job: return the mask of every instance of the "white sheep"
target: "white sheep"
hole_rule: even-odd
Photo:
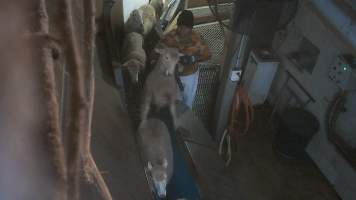
[[[143,5],[138,9],[140,14],[142,18],[143,28],[143,35],[148,35],[146,34],[150,33],[157,21],[156,13],[155,9],[152,5],[148,4],[144,4],[146,5]]]
[[[123,59],[123,67],[128,69],[131,79],[132,82],[137,83],[138,81],[138,75],[140,71],[144,70],[146,63],[146,54],[143,48],[143,36],[140,34],[135,32],[131,32],[126,34],[124,40],[123,49],[122,47]]]
[[[156,11],[156,15],[159,17],[161,16],[162,12],[168,8],[168,4],[172,1],[170,0],[152,0],[148,3],[152,6],[153,6]]]
[[[140,149],[142,153],[145,163],[147,163],[147,169],[150,174],[155,188],[160,198],[164,198],[166,195],[166,187],[170,180],[172,176],[173,172],[173,152],[169,132],[165,124],[161,120],[155,119],[149,119],[142,122],[138,128]]]
[[[175,101],[179,91],[174,74],[175,68],[179,60],[182,55],[176,48],[166,48],[158,49],[156,47],[155,51],[160,55],[154,68],[147,78],[145,84],[143,100],[141,112],[141,120],[146,120],[152,103],[157,109],[167,106],[169,106],[172,116],[175,129],[177,120],[176,113]]]
[[[149,4],[145,4],[140,7],[137,9],[135,9],[131,12],[129,17],[125,23],[125,31],[126,33],[133,32],[142,33],[143,35],[147,35],[152,30],[154,26],[157,22],[164,9],[168,8],[168,3],[171,1],[163,0],[151,0]]]

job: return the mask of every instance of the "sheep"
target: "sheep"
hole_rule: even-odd
[[[137,10],[139,9],[134,9],[130,14],[129,18],[127,20],[124,25],[124,29],[125,33],[135,32],[137,33],[141,33],[141,35],[144,31],[143,20],[141,11]]]
[[[152,5],[148,4],[144,4],[146,5],[143,5],[138,9],[142,17],[143,29],[143,35],[145,35],[145,36],[149,33],[150,33],[157,21],[156,13],[155,9]]]
[[[144,70],[146,62],[146,54],[143,48],[143,37],[141,34],[134,32],[130,32],[132,33],[127,33],[125,36],[122,52],[123,52],[123,68],[127,68],[130,74],[131,80],[132,82],[137,83],[138,81],[138,75],[140,71]]]
[[[164,9],[168,8],[168,2],[170,1],[162,0],[152,0],[149,4],[145,4],[138,8],[139,9],[134,9],[130,14],[130,15],[125,24],[125,33],[134,32],[140,33],[146,36],[153,28],[159,19],[160,16]]]
[[[151,0],[149,4],[155,9],[156,13],[157,16],[160,17],[164,10],[168,7],[168,2],[169,4],[170,0]]]
[[[178,94],[180,92],[177,85],[174,72],[175,72],[175,67],[179,60],[182,55],[176,48],[170,48],[166,47],[161,49],[155,48],[155,51],[160,55],[155,66],[152,71],[148,76],[145,83],[144,93],[142,106],[141,111],[141,120],[146,120],[148,114],[152,103],[157,109],[161,108],[165,106],[169,106],[173,121],[174,128],[176,128],[176,124],[177,120],[176,115],[175,101]]]
[[[172,176],[173,172],[173,153],[171,141],[170,137],[169,132],[165,124],[160,120],[152,118],[142,122],[141,123],[138,129],[140,149],[142,153],[144,161],[147,163],[147,167],[148,171],[151,176],[154,186],[160,198],[164,198],[166,195],[166,187],[170,180]]]
[[[156,23],[157,21],[156,9],[150,4],[145,4],[136,9],[134,9],[130,14],[130,15],[125,24],[125,31],[126,33],[135,32],[140,33],[146,36],[152,29]]]

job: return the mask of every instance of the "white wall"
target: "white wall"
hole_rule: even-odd
[[[280,47],[280,40],[276,37],[274,43],[277,53],[282,57],[281,66],[277,74],[270,93],[269,100],[273,102],[285,78],[283,70],[289,70],[311,95],[315,98],[316,102],[309,105],[307,109],[316,115],[319,120],[321,129],[312,140],[307,149],[309,154],[329,181],[344,200],[352,200],[356,199],[356,172],[336,149],[334,145],[328,140],[324,124],[327,107],[333,96],[339,90],[328,78],[328,74],[332,64],[339,53],[348,53],[345,46],[328,27],[324,26],[317,15],[307,6],[303,4],[298,12],[294,22],[291,23],[288,29],[289,34]],[[296,69],[283,55],[291,51],[296,47],[298,42],[301,38],[301,33],[320,49],[320,54],[312,75],[307,72],[302,72]]]
[[[123,0],[124,21],[126,21],[130,14],[132,10],[139,8],[140,6],[144,4],[149,3],[149,0]]]

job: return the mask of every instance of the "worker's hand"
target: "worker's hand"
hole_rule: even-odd
[[[196,61],[196,57],[193,55],[185,55],[181,57],[180,58],[180,63],[183,65],[191,65],[195,63]]]
[[[183,72],[184,70],[184,65],[180,63],[177,63],[177,69],[179,73]]]

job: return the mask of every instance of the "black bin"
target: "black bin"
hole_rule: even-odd
[[[305,149],[314,134],[319,131],[319,122],[315,116],[311,113],[303,109],[299,108],[288,108],[282,115],[278,115],[274,121],[276,129],[276,132],[274,138],[274,144],[275,150],[283,156],[288,158],[295,159],[307,159],[308,157],[307,152],[306,154]]]

